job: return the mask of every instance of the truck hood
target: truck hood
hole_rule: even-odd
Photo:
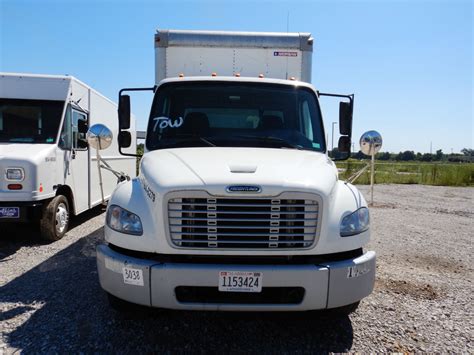
[[[32,162],[36,161],[36,159],[40,159],[49,154],[53,157],[56,145],[52,144],[34,144],[12,143],[0,143],[0,161],[18,162],[16,166],[21,165],[21,161],[25,161]]]
[[[52,162],[56,161],[56,145],[52,144],[34,144],[12,143],[0,143],[0,201],[30,201],[33,199],[39,199],[40,195],[38,189],[40,183],[44,184],[46,189],[52,188],[52,184],[46,184],[48,176],[54,176],[55,172],[55,164]],[[16,191],[10,191],[7,187],[10,182],[5,178],[5,169],[9,167],[23,168],[25,176],[21,182],[23,189]]]
[[[204,147],[206,148],[186,148],[159,150],[146,153],[142,159],[140,178],[159,194],[179,190],[205,190],[214,195],[228,195],[226,188],[230,185],[256,185],[262,188],[260,196],[274,196],[284,191],[298,191],[315,192],[327,197],[330,194],[338,178],[334,163],[323,153],[290,149]]]

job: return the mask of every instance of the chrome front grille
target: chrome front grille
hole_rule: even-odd
[[[219,248],[234,249],[239,248],[250,249],[309,248],[315,241],[318,229],[319,211],[319,202],[315,199],[308,199],[308,194],[287,193],[275,198],[215,198],[207,195],[194,197],[175,196],[168,200],[168,216],[171,241],[175,246],[185,248]]]

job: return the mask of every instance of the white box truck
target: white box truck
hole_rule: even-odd
[[[117,107],[114,103],[72,76],[64,76],[0,73],[0,223],[18,223],[22,222],[39,223],[42,238],[51,241],[58,240],[67,232],[70,215],[77,215],[101,203],[102,199],[97,166],[96,151],[88,147],[86,135],[89,126],[99,122],[104,123],[117,133],[118,129],[117,116]],[[135,158],[120,155],[117,141],[101,154],[106,162],[115,169],[131,176],[136,176]],[[109,198],[117,183],[117,178],[112,174],[104,174],[103,187],[105,200]],[[135,153],[135,146],[131,146],[124,152]],[[135,123],[132,119],[132,132]]]
[[[155,36],[156,82],[139,176],[118,186],[110,200],[106,214],[105,243],[97,247],[98,274],[102,288],[107,292],[112,306],[119,308],[130,303],[169,309],[237,311],[300,311],[332,309],[348,314],[373,290],[375,275],[375,252],[362,249],[369,241],[369,213],[365,199],[355,187],[339,179],[335,164],[328,154],[319,97],[325,95],[341,97],[339,122],[340,134],[338,148],[341,155],[349,156],[351,138],[353,95],[321,94],[310,83],[313,39],[306,33],[261,33],[158,30]],[[121,129],[128,129],[130,98],[122,89],[119,104],[119,121]],[[131,141],[128,132],[120,132],[120,144],[125,147]]]

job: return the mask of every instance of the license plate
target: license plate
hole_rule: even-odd
[[[263,275],[261,272],[234,271],[233,271],[219,271],[219,291],[224,292],[253,292],[257,293],[262,291]]]
[[[141,269],[137,269],[129,267],[123,267],[122,272],[124,283],[139,286],[144,286],[144,282],[143,273]]]
[[[20,208],[18,207],[0,207],[0,218],[19,218],[20,216]]]

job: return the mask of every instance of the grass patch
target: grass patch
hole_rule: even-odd
[[[474,186],[474,164],[470,163],[428,163],[376,162],[375,179],[375,183],[412,184],[418,184],[444,186]],[[337,162],[337,166],[340,170],[340,179],[346,179],[368,163],[364,161],[351,160],[341,162]],[[370,184],[370,168],[354,182],[360,184]]]

